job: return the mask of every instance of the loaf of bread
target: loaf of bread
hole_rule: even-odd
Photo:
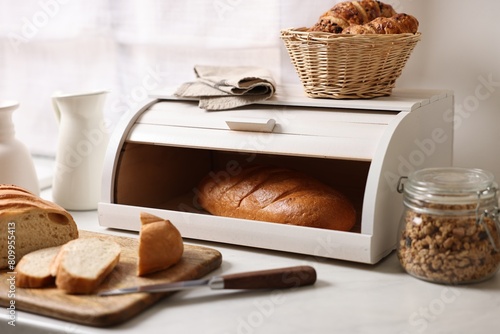
[[[78,231],[77,226],[72,217],[66,210],[52,202],[44,200],[26,190],[13,185],[0,185],[0,269],[13,268],[24,255],[39,249],[61,245],[78,237]]]
[[[359,25],[365,24],[379,17],[391,17],[396,14],[396,12],[391,5],[383,3],[379,1],[367,0],[361,1],[348,1],[338,3],[322,15],[314,26],[310,28],[310,31],[317,31],[333,33],[342,33],[344,29],[354,24]]]
[[[141,226],[139,241],[137,275],[142,276],[169,268],[177,263],[181,260],[184,249],[183,240],[180,233],[176,227],[169,221],[148,213],[142,212],[140,213]]]
[[[15,268],[16,274],[16,286],[23,288],[40,288],[53,285],[55,281],[55,277],[50,273],[50,266],[56,257],[62,246],[57,246],[55,247],[43,248],[24,255]]]
[[[313,178],[300,172],[284,168],[269,166],[256,165],[244,168],[241,172],[231,176],[227,173],[227,177],[213,178],[218,173],[211,173],[200,182],[198,188],[198,199],[200,204],[205,210],[214,215],[255,220],[278,223],[347,231],[352,229],[356,221],[356,212],[351,202],[341,193]]]
[[[400,13],[393,16],[389,18],[384,17],[380,17],[373,20],[363,25],[352,25],[344,29],[342,33],[345,34],[386,34],[415,33],[418,31],[419,22],[415,17],[404,13]]]
[[[51,271],[56,277],[56,287],[70,294],[89,294],[96,290],[99,286],[115,267],[119,261],[121,250],[120,245],[113,241],[92,237],[87,238],[80,238],[69,242],[62,246],[60,251],[51,265]]]

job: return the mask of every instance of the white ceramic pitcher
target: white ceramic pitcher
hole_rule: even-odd
[[[103,163],[109,135],[104,118],[103,111],[105,101],[108,91],[97,91],[93,92],[74,94],[64,94],[57,92],[52,97],[53,106],[59,125],[58,147],[56,154],[56,164],[52,191],[53,201],[68,210],[95,210],[99,201]]]
[[[12,114],[19,106],[18,101],[8,100],[0,101],[0,184],[13,184],[23,188],[39,196],[39,185],[36,172],[31,155],[28,149],[22,142],[15,138],[15,129],[12,120]]]

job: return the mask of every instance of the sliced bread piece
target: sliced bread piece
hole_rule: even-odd
[[[62,245],[71,240],[78,238],[78,231],[77,226],[72,217],[66,210],[52,202],[44,200],[24,189],[13,185],[0,185],[0,269],[8,268],[12,270],[24,255],[39,249]],[[9,247],[13,246],[13,241],[15,241],[15,247],[9,254]]]
[[[73,240],[62,246],[60,252],[56,258],[53,268],[57,268],[56,277],[56,286],[68,293],[73,294],[89,294],[96,290],[103,281],[111,272],[119,262],[121,250],[120,245],[113,241],[92,237]]]
[[[27,254],[23,256],[15,268],[16,274],[16,286],[23,288],[40,288],[53,285],[55,280],[54,276],[50,272],[50,265],[62,247],[60,245],[55,247],[43,248]]]
[[[184,250],[184,246],[182,236],[176,227],[169,221],[148,213],[141,212],[140,216],[141,224],[141,228],[139,238],[139,245],[138,258],[137,275],[142,276],[169,268],[180,261]]]

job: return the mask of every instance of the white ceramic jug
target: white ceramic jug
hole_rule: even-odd
[[[70,94],[55,93],[52,97],[53,106],[56,116],[59,121],[59,127],[58,146],[56,154],[56,165],[52,191],[53,201],[68,210],[95,210],[99,201],[103,163],[109,135],[104,118],[103,109],[108,91],[97,91],[88,93]]]
[[[17,101],[8,100],[0,101],[0,184],[13,184],[23,188],[39,196],[39,185],[37,175],[31,155],[27,147],[15,137],[15,129],[12,120],[12,113],[20,106]]]

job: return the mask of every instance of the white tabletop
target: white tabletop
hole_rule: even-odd
[[[191,240],[184,242],[216,248],[223,254],[223,265],[212,274],[246,271],[307,264],[313,266],[317,270],[318,279],[315,285],[291,290],[259,291],[213,291],[202,289],[179,292],[163,300],[123,324],[109,328],[97,328],[79,325],[20,311],[17,312],[16,327],[9,326],[5,308],[0,314],[0,333],[69,333],[73,334],[92,333],[223,333],[274,333],[497,333],[500,328],[500,273],[484,283],[461,286],[448,286],[429,283],[414,278],[403,272],[394,253],[375,265],[360,264],[286,253]],[[112,234],[137,237],[137,233],[109,230],[98,225],[97,212],[71,212],[80,229]]]

